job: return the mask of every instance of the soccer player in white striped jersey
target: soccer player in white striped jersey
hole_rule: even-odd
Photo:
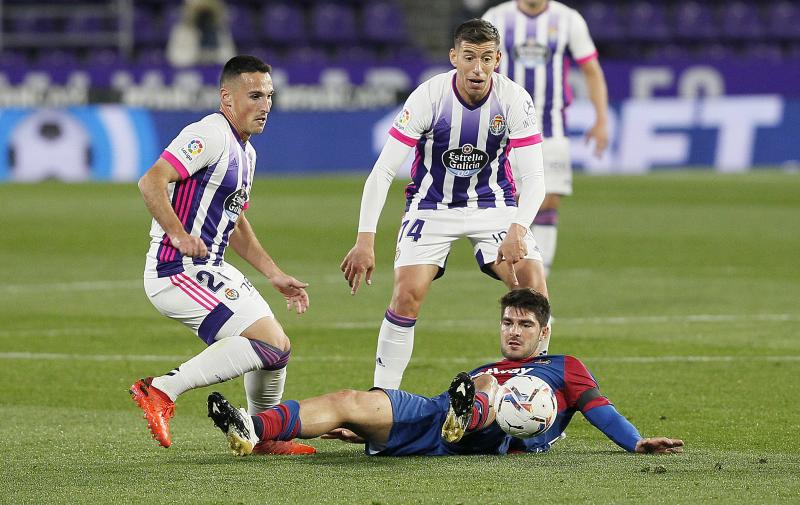
[[[283,272],[261,245],[244,214],[248,207],[255,169],[256,153],[249,141],[250,136],[263,132],[272,104],[273,88],[269,65],[252,56],[237,56],[226,62],[220,77],[220,110],[184,128],[140,180],[139,186],[147,208],[152,216],[151,241],[144,272],[144,285],[147,296],[157,311],[190,327],[209,347],[165,375],[138,380],[130,389],[133,399],[143,411],[154,438],[164,447],[172,445],[169,424],[177,397],[188,390],[217,383],[243,375],[249,408],[255,413],[280,402],[290,353],[290,342],[265,300],[242,273],[223,259],[228,246],[266,277],[297,313],[305,312],[309,304],[306,284]],[[300,444],[270,444],[257,451],[264,453],[312,453],[314,448]]]
[[[452,242],[464,236],[470,240],[478,266],[484,273],[502,281],[510,288],[529,287],[546,294],[545,277],[540,255],[529,227],[544,197],[541,137],[531,97],[523,88],[494,70],[501,60],[498,31],[487,21],[476,19],[462,24],[455,30],[454,45],[449,54],[454,70],[433,77],[414,90],[395,120],[386,143],[365,184],[361,205],[357,241],[340,266],[355,295],[363,277],[369,285],[374,267],[374,238],[379,217],[395,173],[412,149],[415,153],[410,182],[406,189],[406,210],[398,235],[392,298],[379,332],[373,385],[396,390],[413,351],[414,327],[419,310],[432,281],[443,274]]]
[[[608,144],[607,121],[607,89],[602,69],[598,62],[597,53],[585,21],[577,11],[555,0],[510,0],[490,9],[482,17],[495,25],[501,34],[501,48],[507,56],[501,61],[498,71],[510,77],[532,94],[544,137],[542,147],[545,166],[546,197],[534,221],[533,233],[542,253],[546,274],[550,271],[556,251],[558,211],[562,196],[572,195],[572,171],[568,140],[566,136],[565,110],[573,98],[567,80],[570,58],[577,63],[585,77],[590,100],[595,110],[595,123],[585,134],[586,140],[594,142],[594,155],[600,157]]]

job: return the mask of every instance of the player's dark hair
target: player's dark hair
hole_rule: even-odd
[[[500,40],[500,36],[498,30],[490,23],[486,20],[475,18],[464,22],[455,29],[453,37],[453,47],[458,49],[460,42],[464,41],[473,44],[480,44],[488,42],[495,42],[496,46],[499,46]]]
[[[270,65],[264,62],[255,56],[245,55],[237,55],[227,61],[222,70],[220,77],[220,88],[227,81],[232,78],[237,77],[242,74],[255,72],[270,73],[272,69]]]
[[[506,307],[512,307],[529,311],[533,313],[539,323],[542,327],[546,326],[550,317],[550,305],[548,299],[540,293],[530,288],[522,288],[510,291],[500,299],[501,311],[501,318],[504,316]]]

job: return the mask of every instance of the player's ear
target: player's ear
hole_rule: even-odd
[[[550,332],[550,325],[546,325],[542,327],[539,337],[539,340],[542,341],[546,339],[549,336]]]
[[[232,99],[230,90],[226,87],[222,87],[220,90],[220,99],[221,103],[224,107],[229,108],[232,106]]]
[[[496,66],[495,64],[494,70],[498,70],[502,55],[502,52],[498,49],[496,53]]]
[[[451,63],[455,68],[456,64],[457,58],[457,53],[455,49],[451,48],[449,52],[449,58]]]

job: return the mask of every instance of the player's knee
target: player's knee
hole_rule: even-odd
[[[350,411],[358,408],[360,397],[363,392],[350,389],[341,390],[334,394],[333,400],[336,407],[348,411]]]
[[[416,318],[418,314],[421,305],[422,297],[412,290],[405,289],[396,291],[393,297],[391,305],[392,310],[400,316]]]
[[[547,193],[540,207],[540,211],[554,209],[558,209],[560,204],[561,199],[561,195],[552,193]]]

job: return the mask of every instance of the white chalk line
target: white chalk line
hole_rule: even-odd
[[[710,356],[700,355],[674,356],[617,356],[583,357],[583,361],[639,364],[658,363],[677,363],[681,362],[702,363],[735,362],[800,362],[800,355],[764,356],[753,355],[731,356]],[[124,354],[87,354],[65,353],[9,352],[0,352],[0,359],[7,360],[71,361],[107,362],[118,361],[149,362],[182,362],[192,356],[186,355],[162,355],[146,354],[142,355]],[[458,357],[427,357],[421,356],[411,359],[414,364],[456,364],[471,363],[477,366],[483,363],[497,362],[498,356],[478,358]],[[344,362],[371,363],[374,359],[370,356],[358,355],[326,355],[318,355],[292,356],[290,360],[302,362],[309,361]]]

